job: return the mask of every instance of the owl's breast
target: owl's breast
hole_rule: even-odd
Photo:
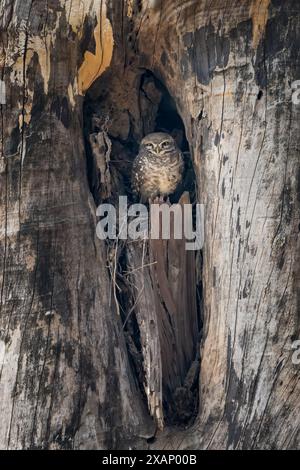
[[[169,170],[165,168],[164,168],[160,175],[159,174],[158,185],[160,194],[164,195],[165,194],[169,194],[175,191],[177,184],[178,184],[179,176],[177,171],[171,168]]]
[[[153,158],[147,154],[139,157],[134,173],[134,177],[135,187],[144,199],[152,198],[159,195],[164,196],[174,193],[182,177],[183,166],[183,162],[181,154],[175,158],[161,159]]]
[[[155,192],[161,195],[168,195],[172,193],[176,190],[177,186],[181,179],[181,166],[179,161],[172,162],[166,161],[167,162],[162,162],[158,165],[150,167],[148,176]]]

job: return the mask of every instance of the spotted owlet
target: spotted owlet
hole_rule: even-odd
[[[157,197],[164,197],[174,193],[177,187],[181,181],[184,168],[183,156],[174,139],[169,134],[160,132],[147,135],[141,142],[139,152],[133,164],[132,175],[132,187],[133,191],[136,195],[140,195],[142,202],[145,202],[150,199],[152,200]]]

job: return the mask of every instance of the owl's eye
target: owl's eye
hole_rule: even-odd
[[[148,143],[147,145],[146,143],[146,148],[150,150],[151,150],[155,147],[154,146],[152,143]]]
[[[170,148],[172,145],[173,144],[169,141],[166,141],[162,142],[161,146],[163,149]]]

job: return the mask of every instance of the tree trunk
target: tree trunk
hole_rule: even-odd
[[[91,180],[91,163],[84,140],[84,95],[98,104],[110,121],[109,133],[122,165],[128,155],[121,145],[130,139],[135,142],[152,129],[159,98],[148,79],[149,74],[162,83],[173,99],[185,128],[197,184],[197,201],[205,205],[205,240],[201,264],[203,289],[203,333],[200,350],[201,360],[198,414],[193,426],[183,431],[174,426],[157,432],[154,448],[236,449],[241,448],[299,448],[299,365],[292,364],[293,342],[300,337],[299,235],[300,183],[299,159],[300,137],[300,106],[293,97],[294,82],[300,78],[300,4],[292,0],[199,1],[195,0],[123,1],[0,0],[1,157],[0,162],[0,310],[0,448],[26,448],[143,448],[156,432],[136,372],[128,353],[118,306],[111,294],[111,280],[107,266],[106,245],[96,238],[96,199]]]

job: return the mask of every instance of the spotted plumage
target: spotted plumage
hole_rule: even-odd
[[[181,181],[184,168],[183,156],[174,139],[169,134],[160,132],[147,135],[142,141],[140,145],[139,153],[134,162],[132,173],[132,189],[135,194],[139,196],[144,203],[150,199],[152,200],[157,197],[164,197],[173,194]]]

